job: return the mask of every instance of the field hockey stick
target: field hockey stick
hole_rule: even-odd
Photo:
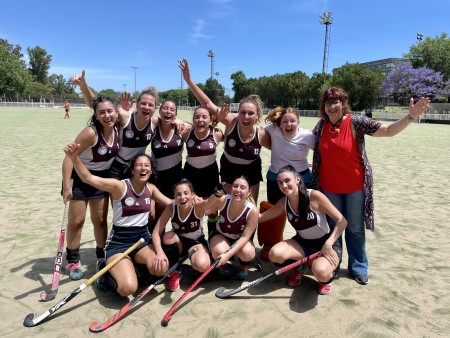
[[[308,261],[311,261],[318,257],[320,253],[320,251],[311,255],[281,268],[276,270],[269,274],[265,276],[261,277],[235,289],[227,291],[226,292],[224,287],[219,288],[216,292],[215,296],[222,299],[230,296],[252,287],[274,276],[277,276],[295,268]]]
[[[38,317],[33,319],[34,315],[33,313],[28,314],[23,321],[23,325],[26,327],[31,327],[35,326],[55,312],[60,308],[67,303],[82,291],[110,269],[131,252],[137,248],[140,244],[144,242],[143,237],[132,246],[106,266],[94,275],[84,283],[72,292],[51,308],[44,313]]]
[[[65,235],[65,230],[67,218],[68,208],[68,203],[65,204],[63,219],[61,227],[59,240],[57,249],[57,253],[55,258],[53,275],[52,280],[52,284],[51,291],[47,293],[43,290],[40,294],[40,300],[44,301],[44,302],[52,300],[55,298],[58,291],[61,274],[61,270],[63,255]]]
[[[191,285],[177,301],[169,310],[162,319],[161,324],[164,328],[168,326],[168,322],[171,320],[172,314],[178,307],[183,300],[201,281],[219,264],[220,260],[221,259],[217,259],[207,270],[203,272],[201,276]],[[236,242],[234,244],[227,249],[224,253],[228,252],[235,246]]]
[[[186,256],[181,257],[177,263],[167,270],[163,277],[162,277],[149,286],[137,296],[116,313],[101,324],[97,322],[92,322],[89,328],[90,331],[95,333],[103,331],[113,325],[126,315],[127,313],[131,311],[140,300],[154,288],[166,279],[168,275],[178,269],[186,259],[190,258],[196,250],[194,247]]]

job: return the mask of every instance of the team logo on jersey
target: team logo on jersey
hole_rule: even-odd
[[[172,226],[174,230],[178,230],[179,229],[179,225],[176,223],[172,223]]]
[[[153,144],[154,148],[159,149],[161,147],[161,143],[159,141],[155,140],[154,142],[153,140]]]
[[[131,130],[127,130],[125,133],[125,137],[130,139],[134,137],[134,132]]]
[[[191,140],[188,141],[187,146],[189,147],[193,147],[195,145],[195,141],[191,139]]]
[[[98,147],[98,154],[101,155],[105,155],[107,152],[107,148],[103,146],[102,145],[99,149]]]
[[[235,147],[236,143],[237,142],[233,139],[231,139],[228,141],[228,145],[231,147]]]
[[[288,220],[291,221],[292,221],[293,217],[294,216],[290,213],[288,213],[287,216],[288,216]]]
[[[125,200],[125,204],[128,206],[132,206],[133,205],[135,201],[133,197],[127,197]]]
[[[220,224],[221,223],[224,223],[225,221],[224,217],[221,215],[219,219]]]

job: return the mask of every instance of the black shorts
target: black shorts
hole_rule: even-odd
[[[85,200],[103,198],[108,197],[109,193],[98,189],[90,185],[83,182],[77,174],[73,169],[71,177],[73,179],[72,190],[72,200]],[[91,170],[90,173],[96,176],[102,177],[104,178],[109,177],[109,170],[95,171]]]
[[[202,197],[208,197],[214,193],[214,188],[220,183],[219,176],[219,171],[218,166],[216,162],[204,168],[199,169],[192,166],[186,162],[184,168],[183,174],[185,178],[191,182],[194,188],[195,195]]]
[[[123,180],[124,179],[129,178],[125,173],[128,168],[129,163],[128,165],[126,162],[125,164],[118,161],[117,160],[115,158],[110,168],[109,176],[110,178],[114,178],[119,180]]]
[[[329,233],[321,238],[312,240],[308,240],[301,237],[297,234],[291,238],[296,241],[302,248],[306,257],[311,255],[321,250],[324,244],[329,237]],[[333,244],[332,248],[337,254],[340,259],[341,256],[341,249],[339,243],[339,241],[337,241]]]
[[[180,235],[178,235],[178,239],[179,238],[182,245],[182,249],[181,256],[187,255],[188,252],[190,248],[194,246],[194,245],[201,244],[207,249],[208,249],[208,243],[206,240],[204,235],[203,235],[198,238],[194,240],[194,239],[187,238]]]
[[[113,227],[109,234],[106,243],[105,250],[105,259],[109,258],[116,254],[120,254],[124,252],[141,238],[144,238],[144,243],[141,243],[137,249],[132,252],[129,256],[133,259],[134,255],[142,248],[149,245],[151,238],[149,231],[147,226],[141,227],[120,227],[113,225]]]
[[[182,179],[183,175],[182,163],[181,162],[170,169],[165,170],[157,172],[158,173],[153,172],[151,179],[154,179],[154,183],[160,192],[164,194],[167,198],[174,198],[173,189],[174,185]]]
[[[220,160],[220,171],[221,181],[227,183],[232,184],[237,177],[244,176],[248,178],[250,186],[253,186],[259,184],[259,182],[263,181],[262,173],[262,169],[261,158],[259,157],[254,161],[249,164],[245,165],[235,164],[229,161],[223,153]]]

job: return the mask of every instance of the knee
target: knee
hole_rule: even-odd
[[[325,283],[331,280],[333,276],[333,269],[329,266],[325,264],[323,264],[319,261],[316,261],[312,266],[312,270],[313,274],[319,282]]]
[[[269,252],[269,259],[271,262],[280,264],[285,262],[285,258],[283,257],[281,252],[274,245]]]
[[[126,281],[128,282],[121,283],[117,285],[117,293],[122,296],[125,297],[129,296],[136,292],[137,288],[137,283],[132,282],[130,281]]]
[[[72,219],[71,219],[68,224],[68,231],[77,231],[83,228],[84,222],[85,224],[85,219],[80,217],[76,217]]]
[[[209,257],[206,255],[203,256],[198,258],[196,256],[196,259],[192,261],[192,267],[196,270],[200,272],[204,272],[205,271],[209,268],[211,263]]]
[[[252,261],[256,256],[255,248],[252,246],[247,246],[247,245],[239,252],[238,257],[243,261]]]

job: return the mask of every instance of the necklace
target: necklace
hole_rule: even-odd
[[[343,115],[336,123],[332,123],[330,119],[329,121],[331,125],[329,128],[330,133],[335,134],[335,133],[339,134],[340,133],[340,129],[339,127],[342,122],[343,118]]]

